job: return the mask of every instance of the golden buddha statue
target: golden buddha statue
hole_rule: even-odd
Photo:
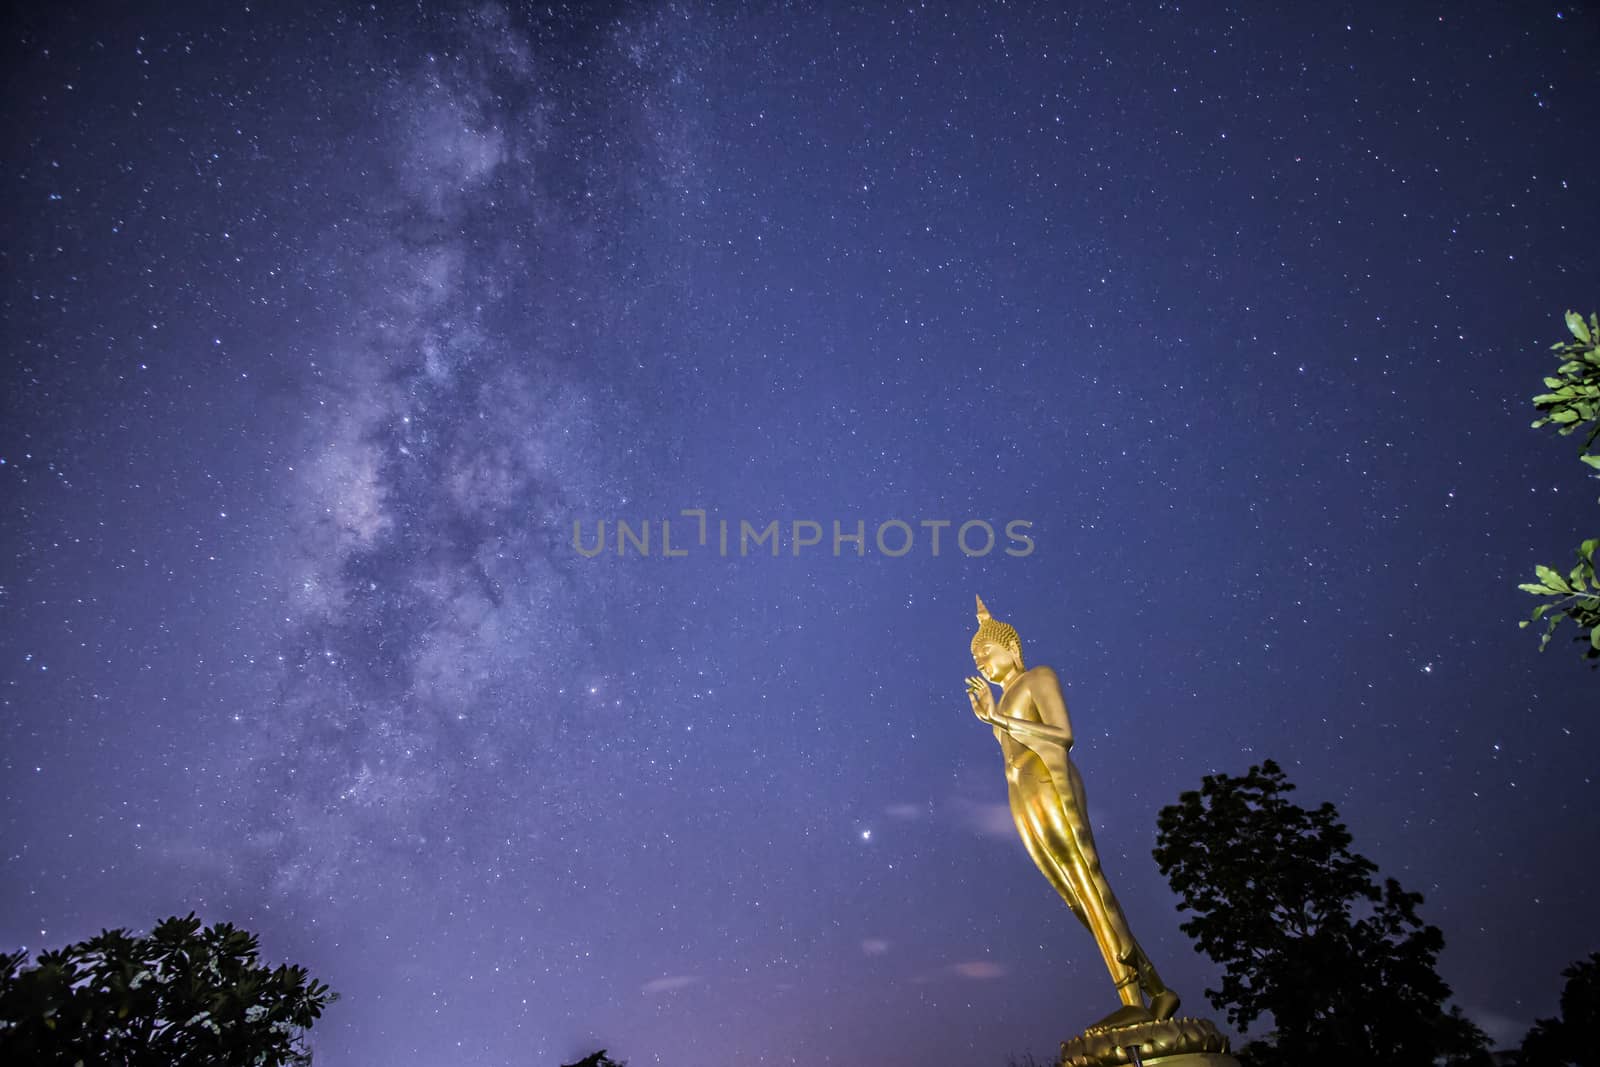
[[[1068,756],[1074,738],[1057,675],[1047,665],[1024,669],[1020,639],[1015,628],[992,618],[979,597],[977,603],[978,630],[970,645],[980,675],[966,679],[971,707],[979,719],[992,726],[1005,758],[1010,806],[1019,835],[1036,865],[1095,939],[1124,1005],[1089,1029],[1124,1028],[1174,1017],[1180,997],[1165,986],[1135,937],[1103,873],[1089,823],[1083,780]],[[989,684],[1002,688],[997,705]]]

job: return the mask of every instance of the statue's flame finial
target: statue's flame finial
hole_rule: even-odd
[[[981,595],[976,597],[977,611],[977,617],[980,621],[990,619],[991,615],[981,599]]]

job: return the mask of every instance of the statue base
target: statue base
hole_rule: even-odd
[[[1239,1067],[1238,1061],[1229,1054],[1229,1042],[1208,1019],[1177,1018],[1115,1027],[1092,1027],[1082,1035],[1062,1043],[1059,1067],[1131,1067],[1141,1064],[1145,1067]]]

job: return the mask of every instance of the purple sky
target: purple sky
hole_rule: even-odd
[[[0,441],[0,945],[33,951],[191,911],[258,931],[267,960],[302,962],[344,996],[313,1032],[318,1065],[556,1066],[603,1046],[637,1066],[984,1065],[1053,1047],[1116,1004],[1094,944],[1032,866],[1008,822],[998,746],[965,703],[975,592],[1062,676],[1107,872],[1149,953],[1195,1013],[1218,974],[1192,947],[1151,855],[1157,811],[1206,775],[1278,759],[1308,805],[1333,800],[1366,855],[1425,899],[1457,1002],[1503,1043],[1555,1010],[1562,966],[1592,950],[1598,680],[1563,633],[1541,657],[1517,583],[1600,531],[1577,441],[1528,428],[1564,310],[1598,306],[1600,10],[1587,4],[1100,5],[707,7],[242,5],[33,5],[5,35],[4,404]],[[738,554],[738,523],[782,523],[781,556]],[[615,552],[615,520],[652,525],[651,558]],[[572,545],[572,523],[607,523],[609,550],[588,559]],[[977,519],[996,528],[994,551],[964,555],[954,528]],[[904,556],[880,553],[872,531],[897,519],[915,536]],[[1006,555],[1009,521],[1030,522],[1031,554]],[[793,521],[817,522],[823,544],[791,552]],[[660,519],[687,555],[661,558]],[[683,509],[710,515],[705,547]],[[831,548],[833,522],[866,540]]]

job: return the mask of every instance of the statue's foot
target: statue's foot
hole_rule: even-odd
[[[1151,998],[1150,1009],[1155,1019],[1164,1020],[1174,1016],[1180,1004],[1180,998],[1163,983],[1153,965],[1136,942],[1134,946],[1125,956],[1123,962],[1135,969],[1141,990]]]
[[[1149,1009],[1137,1004],[1129,1004],[1122,1007],[1091,1025],[1090,1029],[1106,1029],[1134,1025],[1139,1023],[1152,1022],[1155,1018]]]

